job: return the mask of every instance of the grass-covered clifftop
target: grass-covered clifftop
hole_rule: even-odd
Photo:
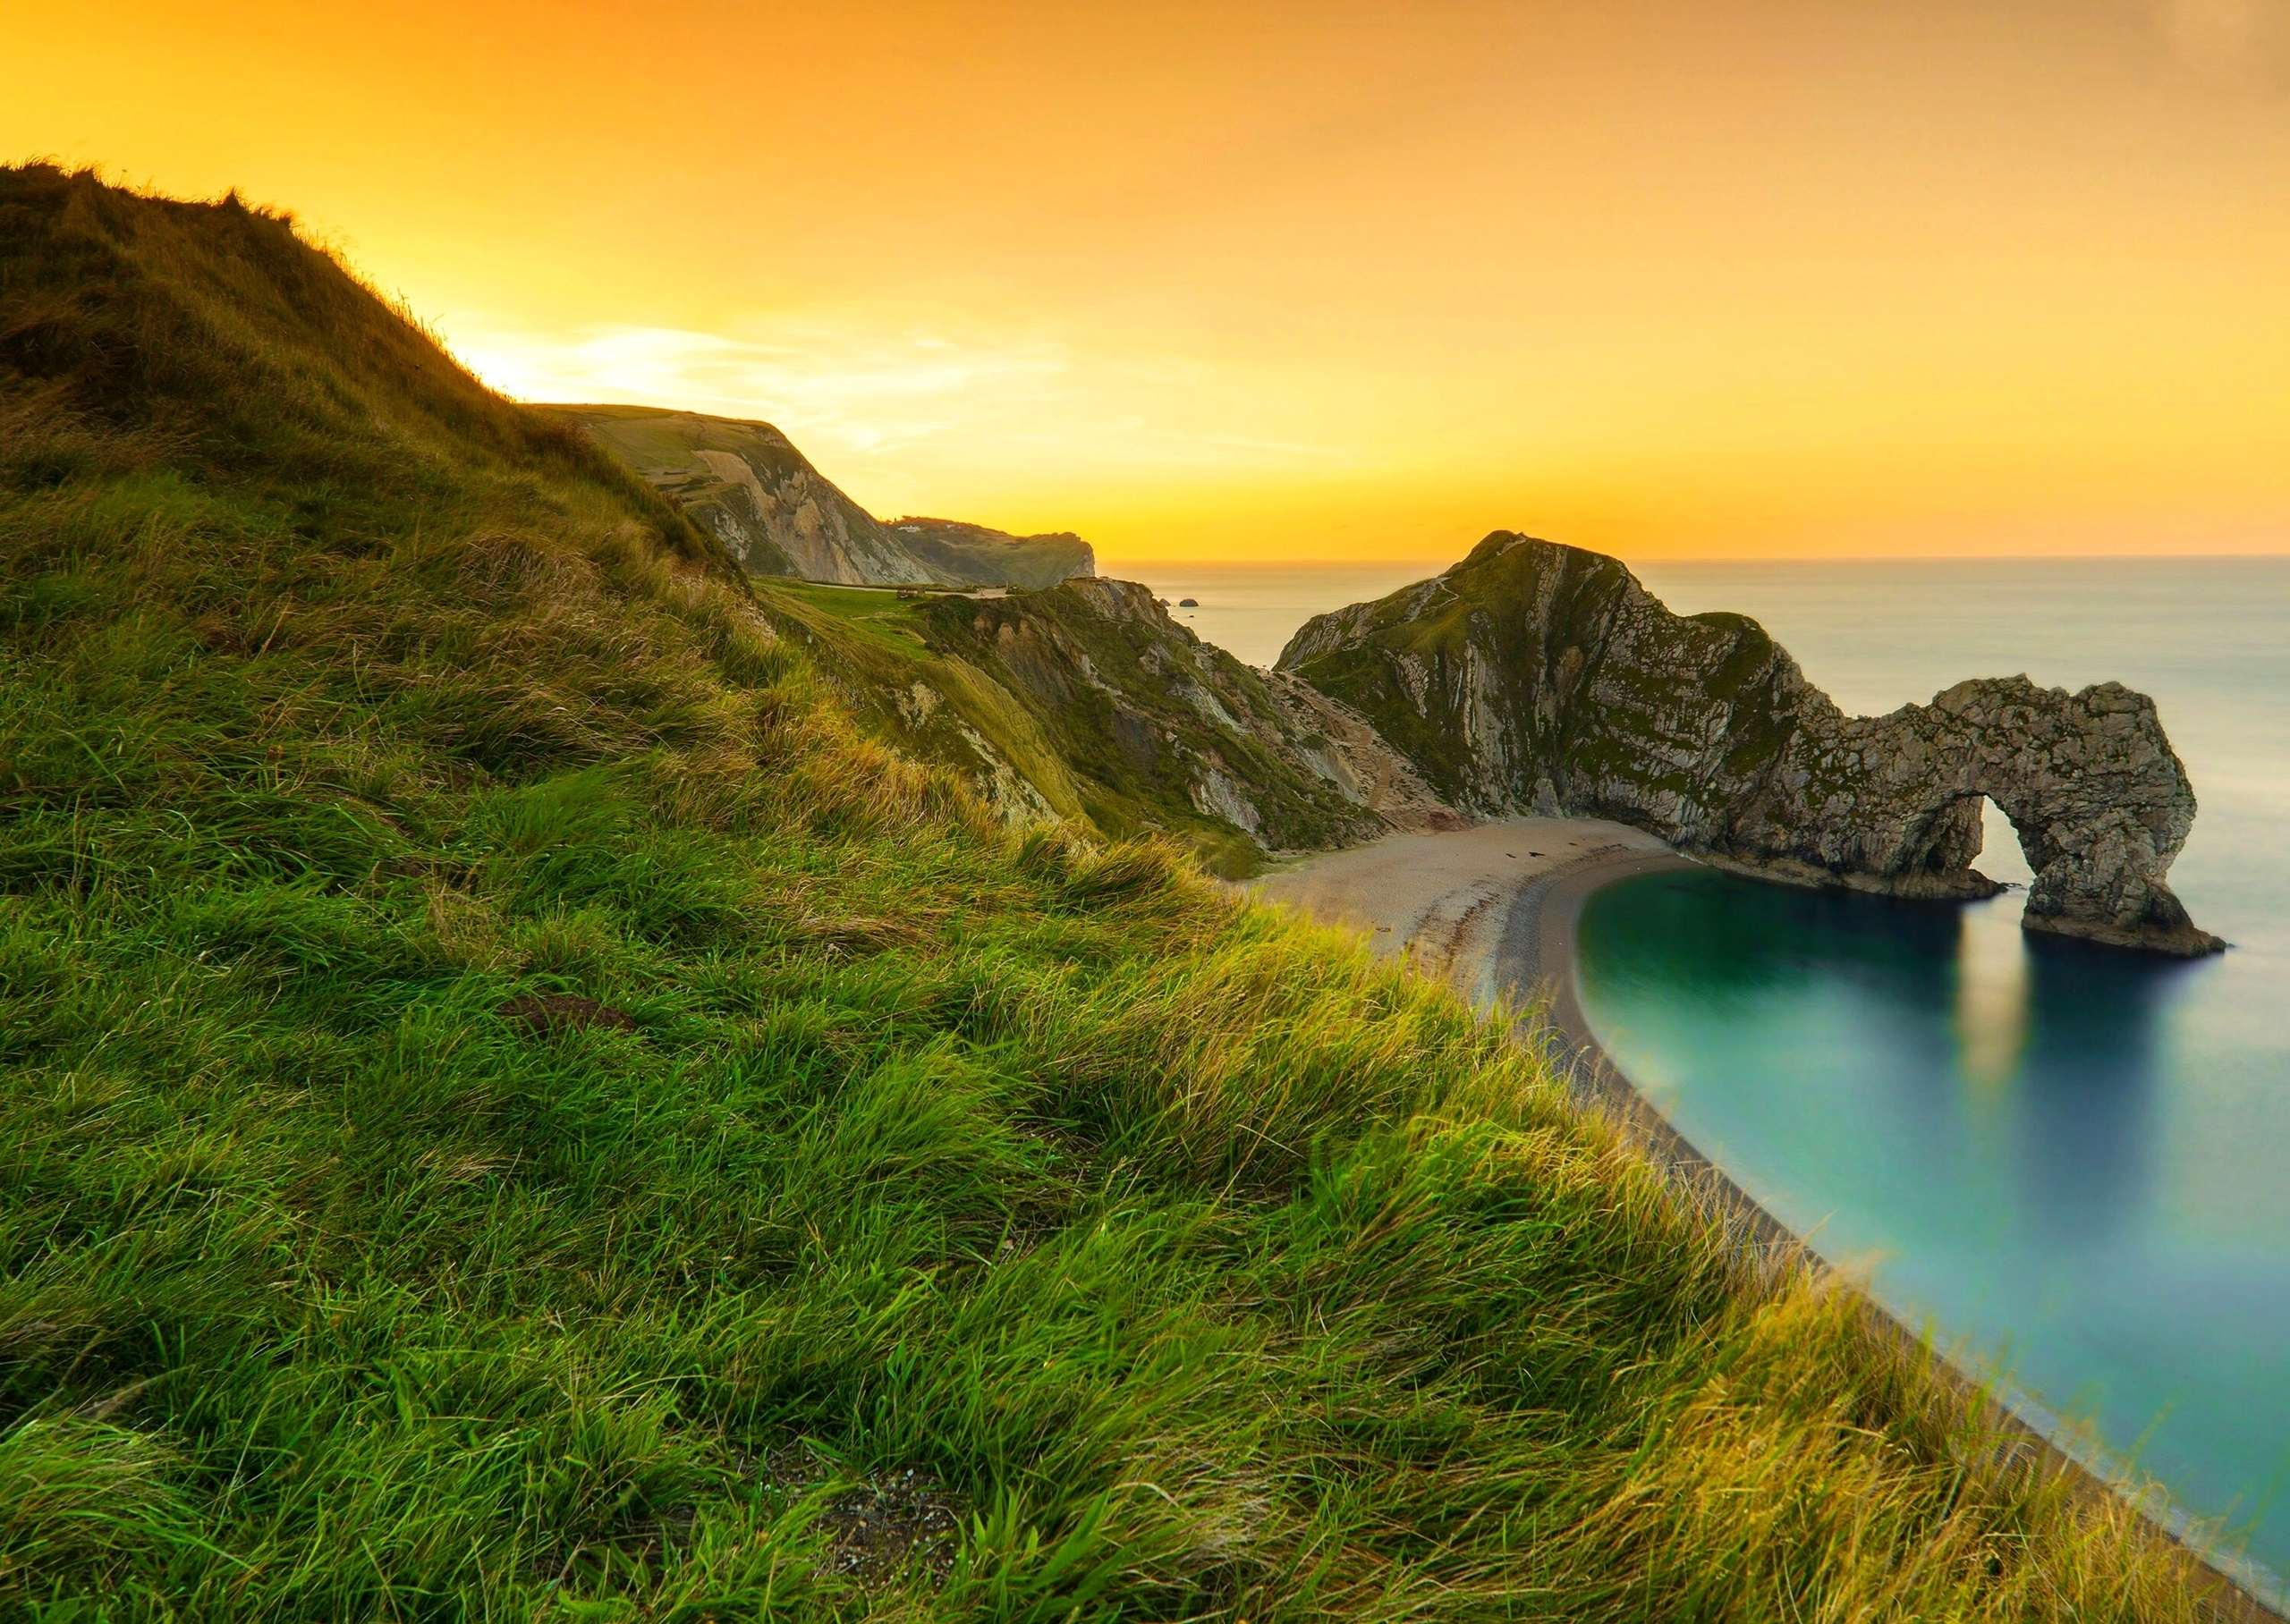
[[[1135,583],[1081,579],[1038,594],[995,599],[940,598],[919,616],[932,647],[988,672],[1031,712],[1073,771],[1081,805],[1099,830],[1123,835],[1156,828],[1191,837],[1208,858],[1244,874],[1264,850],[1318,849],[1386,833],[1385,821],[1345,798],[1305,752],[1326,743],[1279,702],[1266,678],[1172,621],[1146,588]]]
[[[1040,588],[1094,569],[1093,549],[1071,532],[1017,537],[988,527],[929,518],[875,519],[820,473],[785,435],[769,424],[623,404],[541,408],[549,416],[576,426],[682,508],[752,573],[847,584],[932,584]]]
[[[1014,825],[1064,818],[1101,837],[1167,836],[1227,879],[1256,873],[1270,852],[1315,850],[1371,838],[1445,811],[1398,757],[1365,761],[1375,744],[1332,740],[1293,685],[1251,669],[1171,620],[1142,585],[1084,577],[1042,591],[991,597],[757,581],[755,597],[773,625],[798,641],[858,718],[906,753],[952,769]]]
[[[1161,847],[1010,833],[955,779],[870,739],[708,542],[581,441],[484,391],[276,217],[138,197],[39,168],[0,174],[0,1612],[68,1619],[2174,1619],[2191,1611],[2176,1567],[2124,1517],[1997,1469],[1945,1397],[1836,1295],[1751,1290],[1721,1246],[1488,1024],[1335,940],[1244,908]]]

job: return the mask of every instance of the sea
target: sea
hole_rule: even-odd
[[[2017,673],[2066,689],[2112,678],[2150,693],[2198,794],[2199,816],[2170,880],[2198,923],[2233,943],[2226,954],[2190,963],[2024,935],[2018,927],[2028,871],[2008,822],[1988,807],[1983,869],[2020,887],[1976,905],[1923,904],[1797,891],[1709,872],[1650,875],[1607,888],[1584,909],[1576,970],[1583,1008],[1607,1052],[1689,1140],[1830,1261],[1859,1273],[1886,1307],[1962,1362],[1992,1374],[2021,1411],[2099,1468],[2159,1482],[2197,1536],[2277,1598],[2290,1561],[2290,558],[1645,563],[1636,572],[1674,610],[1734,609],[1757,617],[1845,709],[1880,715],[1966,677]],[[1304,618],[1433,572],[1398,565],[1335,570],[1213,567],[1139,571],[1201,636],[1264,665]]]
[[[1143,582],[1168,603],[1171,616],[1203,639],[1222,647],[1252,666],[1270,668],[1290,637],[1312,615],[1387,595],[1401,587],[1438,573],[1443,564],[1417,562],[1311,565],[1194,563],[1129,565],[1113,562],[1098,565],[1100,574]]]

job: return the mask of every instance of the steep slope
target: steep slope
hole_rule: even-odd
[[[785,436],[770,425],[673,410],[626,406],[574,406],[541,409],[581,427],[686,511],[751,572],[839,583],[1041,588],[1094,569],[1091,549],[1070,532],[1021,537],[983,527],[941,520],[905,518],[886,525],[867,513],[817,470]]]
[[[1214,820],[1269,850],[1317,849],[1403,828],[1461,824],[1363,723],[1344,729],[1336,706],[1292,682],[1253,671],[1174,621],[1142,585],[1094,579],[1070,580],[1048,592],[993,599],[937,599],[919,614],[931,647],[990,672],[1032,713],[1081,782],[1083,805],[1108,833],[1130,833],[1147,822],[1179,828],[1192,816]]]
[[[276,217],[140,197],[37,167],[0,171],[0,1608],[38,1619],[992,1619],[2192,1618],[2185,1567],[2122,1513],[2019,1471],[1843,1298],[1746,1277],[1736,1253],[1571,1106],[1531,1058],[1438,992],[1234,901],[1161,846],[1009,833],[954,780],[869,738],[714,545],[586,443],[490,394]]]
[[[1882,718],[1846,718],[1753,621],[1734,614],[1674,615],[1611,558],[1498,531],[1443,576],[1308,622],[1284,650],[1279,665],[1359,709],[1458,803],[1485,811],[1559,810],[1621,819],[1709,858],[1797,881],[1928,897],[1988,895],[1996,887],[1969,866],[1981,847],[1980,798],[1991,797],[2014,822],[2035,875],[2025,913],[2026,928],[2179,954],[2217,952],[2221,943],[2194,926],[2164,879],[2193,821],[2195,797],[2147,697],[2108,682],[2070,695],[2017,678],[1971,681]]]
[[[1349,843],[1392,831],[1463,824],[1361,719],[1294,680],[1252,671],[1173,622],[1142,586],[1087,578],[1040,593],[988,597],[757,582],[759,605],[775,625],[809,650],[871,728],[913,755],[958,772],[1014,825],[1064,817],[1108,837],[1156,832],[1177,837],[1218,874],[1234,878],[1255,871],[1268,853]]]

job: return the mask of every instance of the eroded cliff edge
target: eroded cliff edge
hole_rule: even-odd
[[[1980,798],[1991,798],[2013,822],[2035,875],[2024,914],[2027,928],[2191,956],[2222,945],[2194,925],[2165,881],[2196,814],[2193,792],[2148,697],[2108,682],[2072,694],[2017,677],[1969,681],[1883,717],[1846,717],[1753,620],[1733,614],[1675,615],[1611,557],[1498,531],[1442,576],[1308,622],[1284,650],[1278,666],[1361,714],[1451,802],[1479,813],[1539,812],[1604,816],[1649,830],[1690,853],[1777,877],[1916,897],[1977,897],[1997,888],[1971,866],[1981,848]]]
[[[823,475],[784,434],[768,423],[718,418],[693,412],[626,405],[551,405],[537,409],[575,426],[688,514],[751,574],[849,584],[1047,588],[1069,577],[1095,573],[1090,546],[1071,532],[1020,537],[976,524],[912,516],[886,521],[873,517]]]

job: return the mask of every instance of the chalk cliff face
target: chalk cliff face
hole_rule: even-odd
[[[2147,697],[2109,682],[2071,694],[2020,678],[1972,680],[1885,717],[1845,717],[1755,622],[1736,614],[1675,615],[1615,559],[1499,531],[1443,576],[1309,622],[1285,649],[1278,666],[1360,712],[1450,801],[1478,812],[1543,811],[1607,816],[1642,827],[1699,856],[1788,879],[1921,897],[1974,897],[1997,888],[1970,866],[1981,847],[1980,797],[1992,798],[2012,821],[2036,875],[2025,909],[2027,928],[2182,954],[2215,951],[2218,940],[2197,929],[2164,880],[2194,817],[2195,798]]]

